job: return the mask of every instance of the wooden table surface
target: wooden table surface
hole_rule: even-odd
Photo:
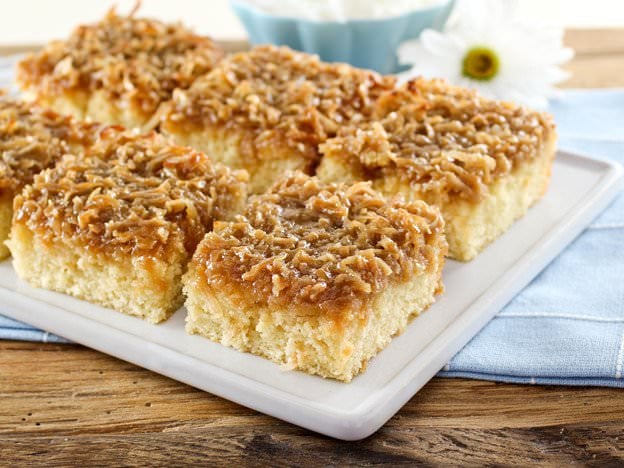
[[[376,434],[360,442],[342,442],[326,438],[81,346],[15,342],[0,342],[0,465],[55,464],[69,465],[116,464],[167,465],[184,463],[262,465],[411,464],[415,463],[474,464],[523,464],[542,462],[559,465],[574,462],[616,465],[624,463],[624,392],[617,389],[549,386],[524,386],[459,379],[433,379]],[[577,87],[603,87],[624,86],[624,30],[569,31],[565,41],[578,51],[569,69],[575,74],[566,85]],[[26,48],[0,48],[0,53],[9,53]]]

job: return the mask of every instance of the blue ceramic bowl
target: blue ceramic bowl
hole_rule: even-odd
[[[405,40],[418,37],[425,28],[441,29],[453,8],[454,0],[445,0],[435,5],[398,16],[380,19],[364,20],[350,20],[346,22],[330,21],[319,21],[269,14],[243,0],[230,0],[231,5],[247,30],[252,45],[269,43],[279,45],[285,45],[295,49],[319,55],[323,60],[331,62],[346,62],[358,67],[372,69],[382,73],[392,73],[399,70],[396,54],[398,46]]]

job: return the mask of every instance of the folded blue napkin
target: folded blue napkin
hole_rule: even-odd
[[[624,388],[624,248],[624,196],[620,196],[605,212],[525,289],[504,308],[439,374],[444,377],[466,377],[518,383],[609,386]],[[617,161],[624,162],[624,90],[567,91],[552,101],[550,110],[557,120],[561,148]],[[0,316],[0,339],[65,342],[64,339]]]

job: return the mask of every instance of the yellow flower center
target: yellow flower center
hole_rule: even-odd
[[[462,67],[462,72],[464,76],[475,80],[484,81],[488,81],[492,79],[498,74],[500,62],[496,53],[491,48],[480,46],[475,46],[468,50],[463,60]]]

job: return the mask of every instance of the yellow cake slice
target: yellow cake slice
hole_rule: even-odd
[[[367,362],[404,329],[410,320],[430,306],[442,288],[441,273],[447,246],[443,233],[443,222],[438,210],[420,202],[406,203],[401,200],[388,201],[372,190],[368,182],[349,185],[325,184],[314,178],[296,172],[275,185],[268,193],[251,197],[244,214],[229,222],[219,222],[198,246],[184,279],[187,310],[187,330],[228,346],[265,357],[292,369],[348,382],[365,369]]]
[[[160,104],[170,98],[174,88],[188,88],[197,77],[209,71],[223,56],[222,50],[209,38],[197,35],[179,24],[167,24],[154,20],[134,17],[133,13],[126,17],[118,16],[113,8],[102,20],[94,24],[80,26],[74,30],[67,40],[50,42],[40,51],[29,55],[19,63],[17,71],[17,82],[24,92],[42,105],[83,120],[87,118],[109,124],[119,124],[130,128],[149,126]]]
[[[255,193],[262,192],[289,170],[299,170],[311,173],[318,162],[318,144],[337,133],[340,126],[366,119],[370,113],[373,103],[380,93],[394,87],[395,79],[380,76],[370,71],[357,69],[345,64],[332,64],[321,62],[316,56],[294,51],[284,47],[260,46],[249,51],[233,55],[225,59],[211,72],[200,78],[186,91],[176,90],[168,110],[162,118],[161,131],[173,137],[180,144],[189,145],[234,168],[246,169],[250,174],[250,190]]]
[[[175,146],[158,134],[138,135],[110,127],[101,131],[97,140],[85,154],[67,155],[53,168],[43,171],[16,197],[9,245],[17,274],[32,285],[68,294],[142,318],[154,323],[167,319],[183,303],[181,277],[196,246],[216,220],[227,219],[242,209],[246,196],[246,174],[211,162],[208,157],[189,148]]]
[[[445,220],[450,258],[469,261],[503,233],[535,203],[547,190],[556,149],[556,132],[552,119],[548,114],[535,112],[513,104],[483,98],[474,91],[449,85],[441,80],[416,79],[379,98],[375,112],[376,121],[355,127],[344,128],[338,136],[321,146],[322,160],[317,173],[322,180],[332,182],[372,181],[373,187],[389,197],[400,194],[409,200],[423,200],[440,208]]]
[[[35,175],[44,169],[51,166],[66,153],[89,144],[96,126],[79,123],[68,117],[61,116],[51,111],[43,110],[31,104],[4,96],[0,95],[0,260],[9,255],[9,250],[4,244],[9,234],[13,209],[13,198],[26,185],[31,183]]]

